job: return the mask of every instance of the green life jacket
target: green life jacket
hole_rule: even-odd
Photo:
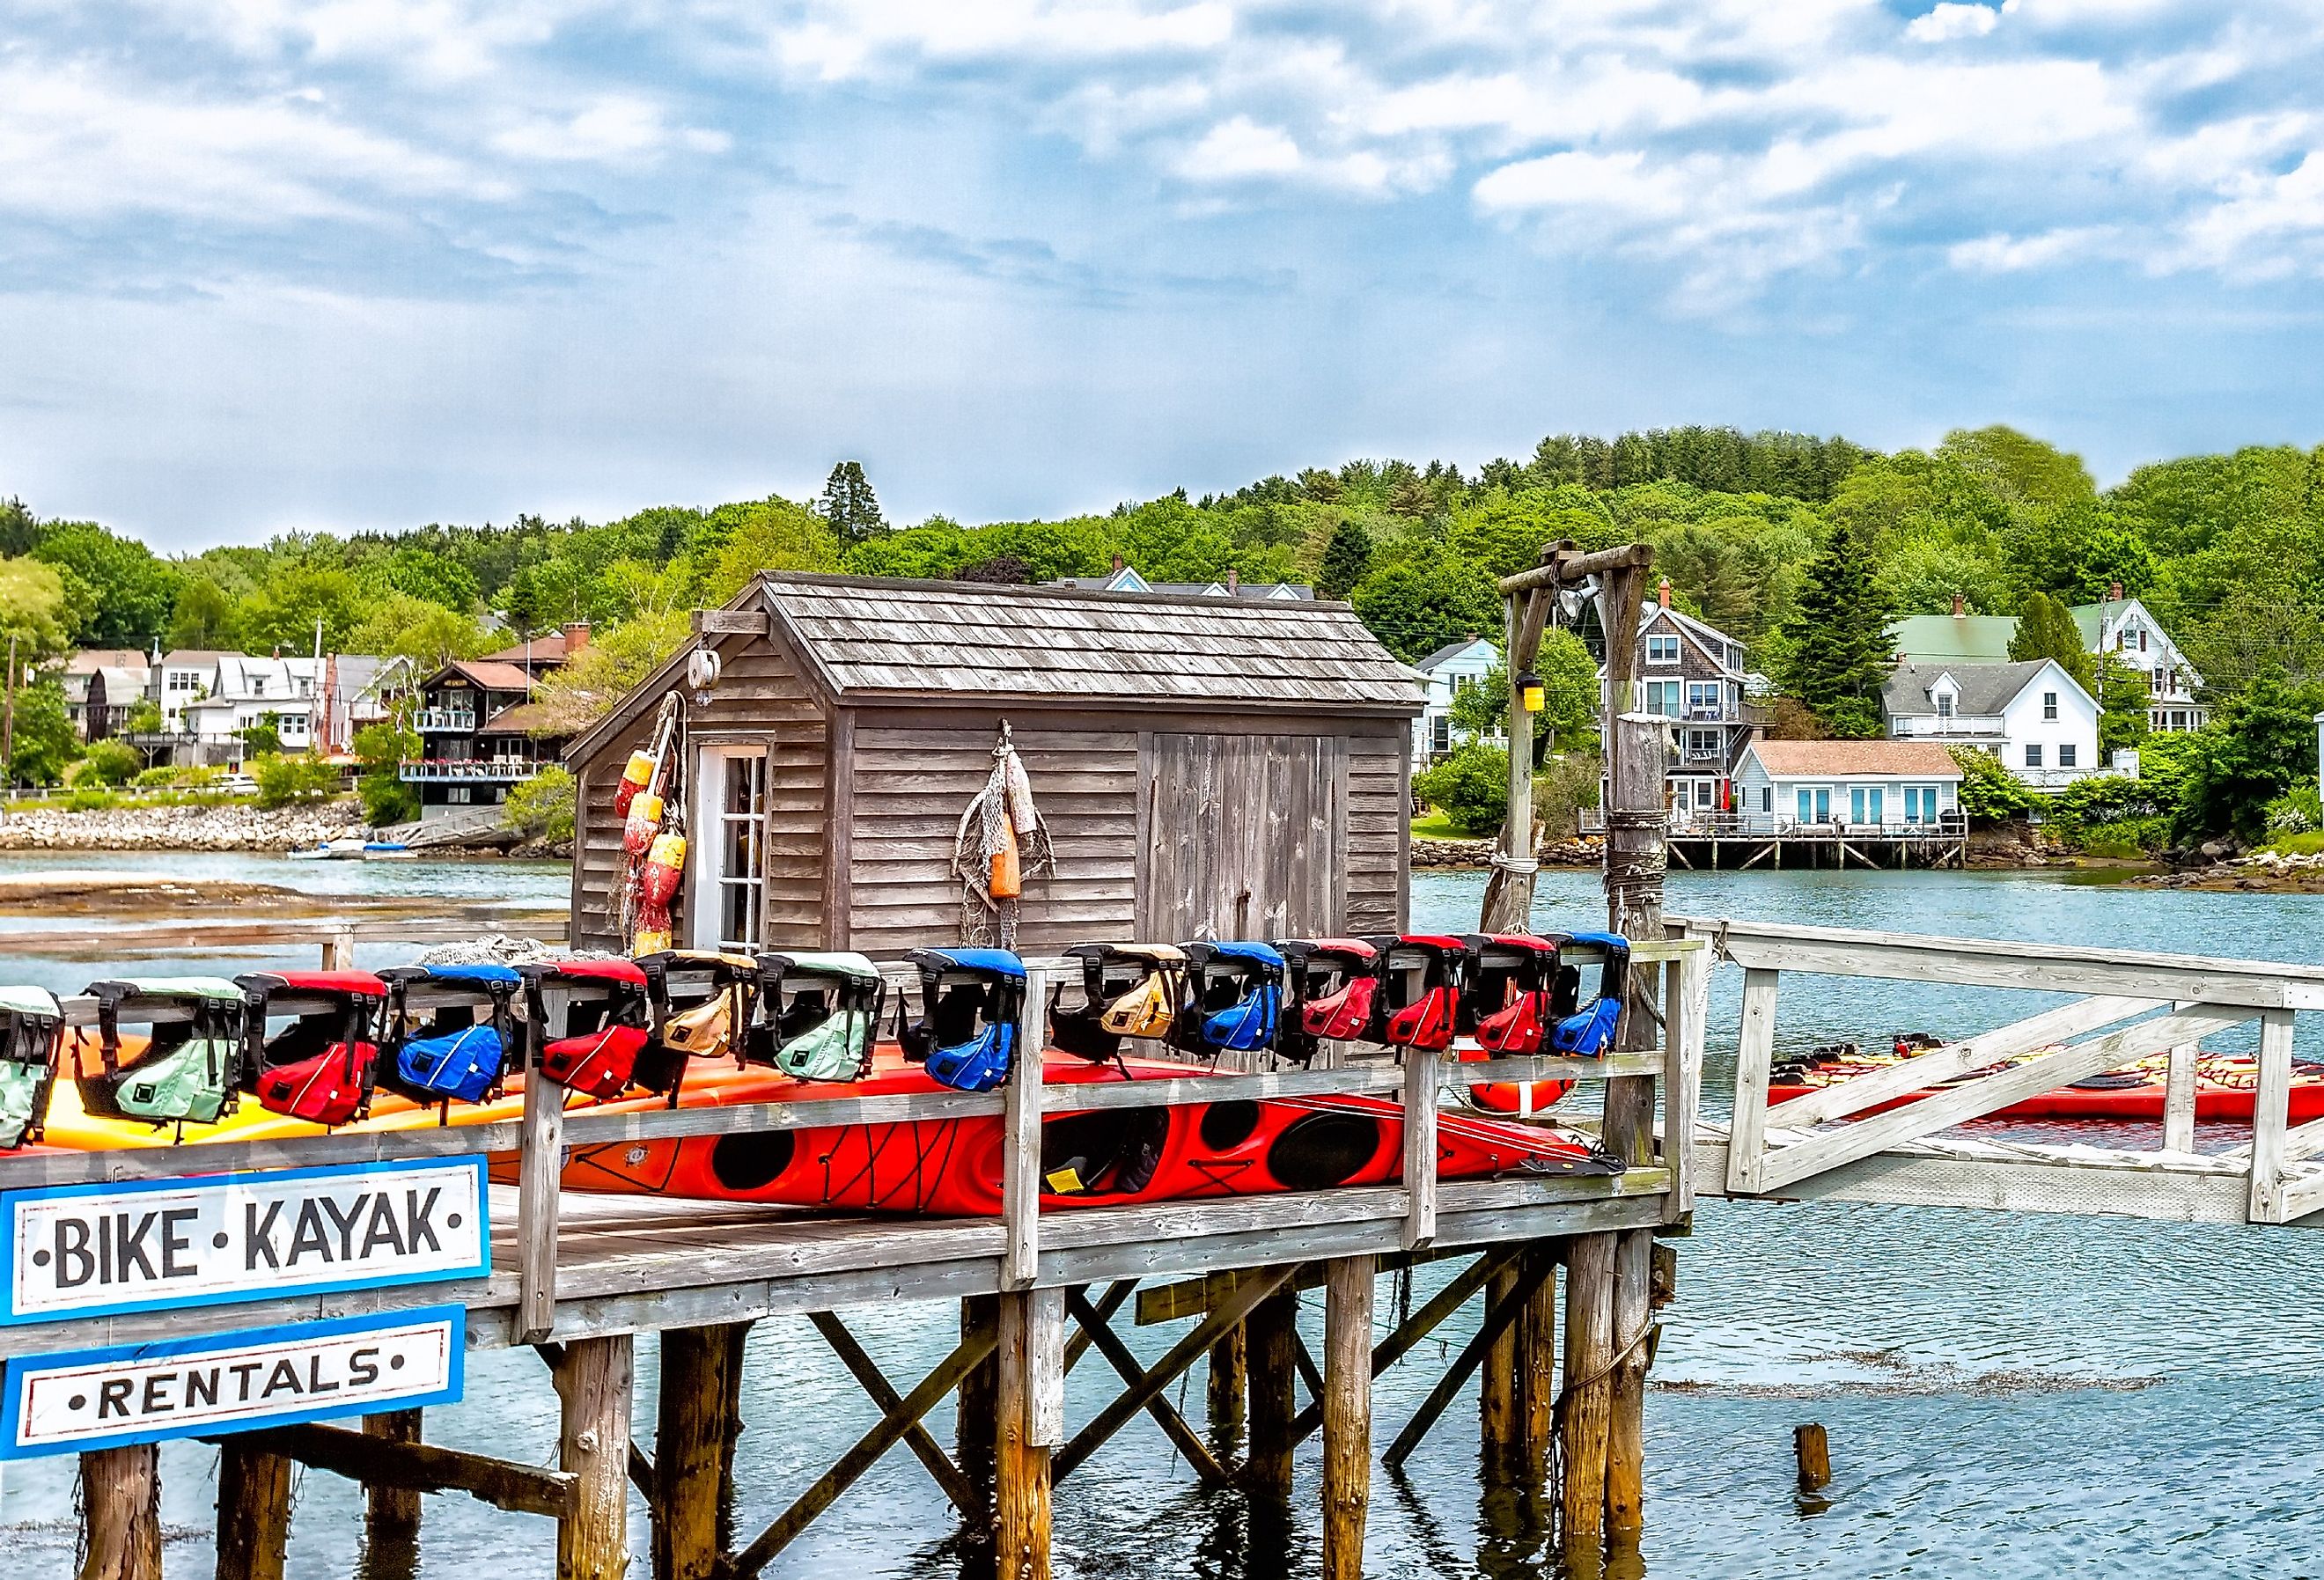
[[[97,999],[103,1069],[98,1073],[77,1071],[85,1107],[97,1113],[153,1123],[215,1123],[228,1109],[236,1088],[243,1054],[241,989],[223,978],[172,977],[104,981],[91,984],[88,992]],[[149,1045],[131,1064],[123,1063],[119,1028],[124,1003],[130,1005],[130,1019],[164,1004],[184,1008],[191,1018],[152,1022]]]
[[[885,992],[885,983],[869,956],[851,952],[764,955],[760,958],[761,1003],[767,1007],[760,1030],[764,1035],[749,1040],[765,1061],[795,1078],[820,1081],[859,1080],[868,1068]]]
[[[0,1150],[14,1150],[28,1141],[37,1141],[56,1068],[63,1021],[56,998],[40,987],[0,987]]]

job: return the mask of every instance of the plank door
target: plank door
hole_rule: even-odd
[[[1148,940],[1255,939],[1335,935],[1343,925],[1347,881],[1346,743],[1336,736],[1155,733],[1140,736],[1140,818],[1143,855],[1139,883],[1139,936]]]

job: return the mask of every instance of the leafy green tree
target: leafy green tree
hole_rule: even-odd
[[[60,781],[67,769],[78,758],[82,746],[70,723],[61,687],[52,679],[17,688],[15,695],[13,735],[13,756],[7,766],[11,784],[52,785]]]
[[[424,747],[421,737],[401,720],[392,719],[364,725],[356,731],[349,745],[358,765],[356,790],[368,821],[375,827],[416,820],[421,812],[416,788],[401,781],[398,771],[404,761],[419,759]]]
[[[235,651],[240,640],[235,598],[215,578],[197,571],[184,577],[174,600],[164,642],[171,650]]]
[[[439,603],[392,589],[373,601],[361,624],[346,638],[346,651],[384,657],[405,657],[425,674],[453,660],[472,658],[506,643],[487,633],[475,618]]]
[[[1462,746],[1439,764],[1413,776],[1413,791],[1423,801],[1438,808],[1458,832],[1473,836],[1489,836],[1499,830],[1508,810],[1509,760],[1505,747],[1472,742]]]
[[[94,522],[46,522],[32,556],[78,577],[94,595],[79,627],[69,634],[75,644],[87,647],[145,648],[164,630],[173,607],[181,573],[136,541],[122,538]]]
[[[132,735],[158,733],[162,729],[164,721],[162,710],[159,703],[150,698],[142,698],[129,707],[124,724],[125,732]]]
[[[1894,659],[1886,632],[1887,608],[1873,579],[1871,561],[1845,522],[1836,527],[1807,569],[1794,614],[1784,627],[1790,651],[1785,678],[1789,688],[1836,737],[1868,738],[1881,735],[1880,693]]]
[[[143,769],[143,754],[121,741],[103,740],[92,744],[88,747],[74,776],[76,783],[115,787],[126,783]]]
[[[366,602],[351,572],[325,563],[299,560],[282,564],[241,607],[238,618],[242,639],[251,651],[263,652],[274,648],[290,653],[308,653],[316,643],[317,622],[320,622],[324,651],[346,651],[347,640],[364,616]]]
[[[682,608],[644,613],[593,639],[579,659],[542,678],[538,698],[544,706],[541,734],[575,734],[613,707],[631,690],[692,637],[689,613]]]
[[[1370,566],[1375,548],[1370,533],[1354,521],[1343,521],[1334,527],[1323,552],[1314,585],[1319,597],[1343,601],[1363,579]]]
[[[1965,776],[1958,792],[1960,808],[1973,822],[1989,823],[2023,816],[2034,806],[2035,795],[2030,787],[2010,772],[1993,753],[1976,746],[1954,745],[1948,750]]]
[[[1409,663],[1438,649],[1462,638],[1498,630],[1502,623],[1500,602],[1489,577],[1466,561],[1439,559],[1424,567],[1402,560],[1374,570],[1355,590],[1351,601],[1357,615],[1393,654]]]
[[[16,640],[18,663],[33,663],[63,651],[69,636],[64,584],[57,568],[30,557],[0,559],[0,661],[4,661],[8,640]]]
[[[575,836],[577,790],[574,774],[558,764],[545,765],[533,778],[513,788],[503,808],[503,823],[530,839],[562,845],[572,841]]]
[[[2152,690],[2146,676],[2111,650],[2096,656],[2097,695],[2101,706],[2098,725],[2098,748],[2102,758],[2110,761],[2114,751],[2140,746],[2150,735],[2149,710]]]
[[[821,515],[843,544],[853,544],[884,532],[888,529],[872,488],[859,462],[848,459],[835,465],[826,481],[818,508]]]
[[[481,594],[478,581],[474,573],[456,559],[417,544],[400,547],[386,558],[383,568],[386,584],[399,593],[432,603],[464,614],[475,608]]]
[[[718,550],[705,579],[704,598],[711,604],[724,604],[760,572],[768,570],[835,571],[841,568],[842,537],[831,522],[816,513],[775,495],[754,505],[739,520]]]
[[[289,805],[326,800],[337,795],[343,786],[340,769],[317,754],[267,753],[255,756],[249,767],[256,786],[256,804],[269,810]]]
[[[2312,773],[2316,765],[2316,731],[2313,720],[2320,697],[2318,688],[2295,688],[2274,673],[2263,673],[2240,696],[2227,699],[2203,730],[2194,733],[2183,767],[2173,830],[2184,839],[2229,833],[2250,843],[2264,836],[2266,804]]]
[[[278,711],[269,710],[261,715],[257,722],[235,732],[236,738],[242,742],[249,756],[280,755],[283,747],[280,730],[281,716]]]
[[[2053,660],[2088,690],[2095,686],[2094,657],[2085,646],[2080,630],[2067,607],[2047,595],[2038,592],[2029,595],[2022,605],[2006,654],[2012,661]]]

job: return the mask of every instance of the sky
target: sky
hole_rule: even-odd
[[[583,515],[816,490],[835,459],[860,458],[894,520],[1050,517],[1368,455],[1480,464],[1545,435],[1699,422],[1840,434],[1883,448],[1935,443],[1949,428],[2007,421],[2081,453],[2104,482],[2150,458],[2324,435],[2324,7],[2308,0],[0,0],[0,488],[45,516],[98,519],[170,550],[313,531]]]

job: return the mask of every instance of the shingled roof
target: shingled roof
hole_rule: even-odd
[[[1283,704],[1414,714],[1421,707],[1416,679],[1343,605],[1319,601],[1250,601],[1059,587],[769,574],[758,583],[768,610],[835,697],[849,699],[899,693],[1238,706]]]

